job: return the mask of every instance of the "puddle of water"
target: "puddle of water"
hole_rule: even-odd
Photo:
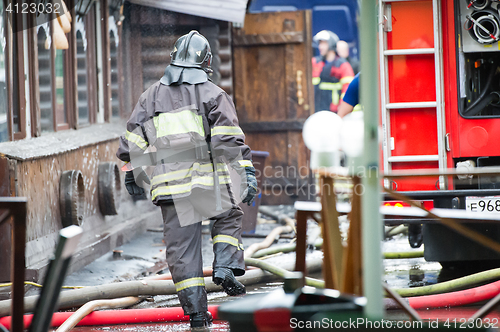
[[[384,272],[384,281],[392,288],[400,288],[417,287],[436,284],[442,268],[440,264],[436,262],[428,262],[422,257],[418,258],[402,259],[387,259],[383,260]],[[397,252],[420,251],[424,248],[414,249],[410,247],[406,236],[400,235],[383,242],[383,252]]]

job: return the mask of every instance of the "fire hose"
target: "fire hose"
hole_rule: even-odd
[[[140,301],[140,297],[128,297],[124,298],[120,298],[111,300],[98,300],[89,302],[82,306],[67,319],[64,322],[55,332],[66,332],[70,330],[75,326],[87,316],[93,312],[97,310],[103,309],[107,309],[122,308],[134,305]]]
[[[492,283],[485,285],[465,290],[448,293],[422,296],[412,297],[405,299],[412,308],[417,309],[463,306],[492,299],[494,297],[500,293],[500,280]],[[384,303],[387,309],[396,309],[400,306],[392,299],[384,298]]]
[[[66,309],[80,306],[92,300],[105,299],[114,299],[123,297],[147,295],[153,296],[160,295],[172,295],[177,293],[174,284],[171,280],[140,280],[138,281],[129,281],[89,287],[64,291],[60,293],[58,304],[60,309]],[[276,279],[276,276],[259,269],[248,270],[244,276],[238,277],[239,281],[246,285],[261,283]],[[33,312],[35,308],[38,296],[30,296],[24,298],[25,312]],[[11,306],[11,300],[0,301],[0,317],[10,314]],[[322,258],[308,261],[307,267],[309,271],[320,271],[322,264]],[[208,292],[221,291],[221,286],[215,285],[210,278],[205,278],[205,284]],[[293,270],[295,262],[286,262],[281,267],[286,270]]]
[[[458,306],[470,304],[490,299],[500,293],[500,280],[496,282],[470,289],[448,293],[413,297],[406,299],[411,307],[415,309]],[[415,288],[405,291],[414,292],[417,294],[448,291],[475,283],[484,282],[488,280],[497,279],[500,277],[500,268],[478,273],[473,275],[435,285]],[[247,265],[256,266],[274,273],[283,277],[289,272],[285,269],[281,268],[260,260],[252,259],[246,259]],[[253,281],[262,282],[262,276],[267,274],[261,270],[248,271],[246,280],[241,280],[246,277],[239,278],[239,280],[248,285]],[[126,311],[128,313],[124,316],[131,320],[132,314],[146,312],[140,310],[155,310],[153,309],[138,309],[139,311],[124,310],[118,311],[112,311],[112,316],[119,320],[117,313]],[[306,284],[319,288],[323,287],[323,281],[310,278],[306,278]],[[388,310],[398,307],[392,299],[385,299],[385,304]],[[315,270],[321,265],[321,260],[315,260],[313,264],[309,264],[308,269]],[[0,323],[6,326],[10,325],[10,317],[0,318]],[[3,304],[11,301],[2,301],[0,304],[0,313],[9,307],[5,308]],[[207,284],[208,291],[214,290],[214,285]],[[82,292],[86,289],[81,289],[77,290],[69,291],[62,293],[77,292]],[[114,284],[99,286],[89,288],[104,287],[104,289],[108,288]],[[406,297],[410,294],[405,294],[400,290],[394,290]],[[69,317],[69,313],[56,313],[54,317],[65,314]],[[126,287],[127,282],[117,284],[121,287]],[[66,301],[60,301],[62,307],[67,306]],[[112,324],[127,323],[128,321],[123,320]],[[160,282],[164,285],[171,284],[171,282]],[[26,315],[26,320],[29,321],[31,315]],[[92,317],[97,317],[98,312],[92,314]],[[135,319],[131,322],[139,323]],[[179,308],[169,308],[172,309],[181,309]]]
[[[77,326],[107,325],[126,324],[134,324],[160,322],[173,322],[188,321],[190,316],[185,316],[182,307],[171,307],[169,308],[128,309],[114,310],[110,310],[96,311],[91,313],[80,321]],[[73,312],[55,312],[53,316],[51,324],[54,327],[60,326],[72,316]],[[11,326],[11,316],[0,318],[0,323],[9,329]],[[218,305],[207,307],[212,314],[213,318],[217,320]],[[28,328],[34,315],[24,315],[24,327]]]

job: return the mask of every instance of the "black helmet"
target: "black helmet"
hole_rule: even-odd
[[[177,40],[171,53],[171,64],[179,67],[192,68],[199,68],[204,70],[207,72],[212,72],[211,66],[212,58],[211,48],[207,39],[195,30],[193,30],[187,34],[182,36]]]
[[[327,41],[329,46],[329,50],[332,50],[336,52],[336,45],[339,40],[339,38],[336,34],[331,31],[327,30],[323,30],[319,32],[313,37],[313,41],[318,44],[319,44],[320,41]]]

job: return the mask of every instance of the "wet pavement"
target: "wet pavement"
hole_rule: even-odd
[[[384,280],[392,288],[401,288],[416,287],[430,285],[437,283],[438,278],[442,268],[438,262],[427,262],[422,256],[421,258],[401,259],[384,259]],[[423,250],[423,247],[415,249],[411,248],[408,242],[406,235],[400,234],[383,242],[383,252],[400,252],[419,251]]]
[[[177,322],[173,323],[149,324],[119,325],[115,325],[111,327],[75,327],[70,331],[79,332],[103,331],[118,332],[122,331],[147,332],[156,332],[154,331],[163,332],[179,332],[183,331],[187,332],[191,330],[188,322]],[[224,332],[229,331],[229,324],[224,321],[214,321],[210,329],[211,332]]]
[[[130,242],[116,249],[121,254],[108,253],[79,271],[67,276],[65,285],[79,286],[96,285],[128,280],[139,279],[151,274],[168,272],[165,262],[163,237],[160,224]],[[388,283],[391,288],[405,288],[436,284],[442,270],[440,264],[435,262],[427,262],[422,258],[384,260],[384,281]],[[109,327],[77,327],[72,331],[189,331],[189,322],[184,322],[173,323],[126,325],[117,325]],[[400,234],[385,241],[383,245],[383,252],[420,251],[424,248],[412,249],[409,245],[406,235]],[[180,306],[176,295],[154,296],[154,301],[144,301],[134,306],[135,309],[144,308],[167,307]],[[253,243],[263,241],[262,237],[279,224],[266,223],[258,225],[256,231],[257,237],[243,237],[243,243],[246,248]],[[203,254],[204,266],[211,266],[213,256],[208,224],[204,227],[203,238]],[[282,286],[280,281],[247,286],[247,294],[254,294],[271,291]],[[221,292],[208,293],[209,305],[218,304],[234,299]],[[447,315],[455,315],[459,319],[461,314],[470,318],[470,311],[478,308],[462,308],[449,310]],[[270,258],[270,262],[295,261],[295,253],[289,253]],[[228,323],[221,321],[216,321],[210,331],[229,331]],[[437,311],[423,311],[421,315],[428,318],[438,315],[446,315],[442,310]],[[403,313],[393,311],[388,314],[393,318],[406,319]],[[309,250],[307,258],[321,257],[322,252]],[[341,231],[345,235],[347,228],[345,219],[341,219]],[[309,231],[313,233],[317,232],[317,227],[312,221],[309,225]],[[290,239],[279,239],[276,243],[282,244],[290,242]],[[457,277],[452,274],[445,279]],[[290,215],[294,211],[287,208]],[[321,277],[319,274],[313,277]]]

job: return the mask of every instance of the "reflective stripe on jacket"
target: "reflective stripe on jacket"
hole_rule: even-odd
[[[315,57],[313,60],[313,81],[315,97],[315,111],[328,110],[336,112],[339,104],[349,84],[352,80],[354,76],[352,68],[348,62],[344,58],[336,57],[331,63],[326,63],[321,58]]]
[[[142,155],[151,146],[157,150],[180,151],[196,151],[196,158],[189,160],[160,160],[154,167],[151,182],[151,197],[155,204],[177,197],[189,196],[193,188],[213,189],[214,185],[213,165],[206,149],[207,141],[211,141],[215,155],[224,157],[227,162],[238,167],[252,166],[249,147],[245,143],[245,136],[239,125],[234,105],[230,97],[221,89],[212,83],[165,85],[157,82],[142,94],[127,123],[127,134],[121,137],[117,157],[123,161],[128,162],[135,157]],[[229,168],[219,159],[217,169],[219,184],[224,185],[230,183]],[[202,146],[205,149],[195,149]]]

